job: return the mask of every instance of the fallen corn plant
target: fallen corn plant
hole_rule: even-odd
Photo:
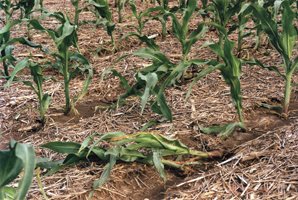
[[[278,68],[274,67],[274,71],[278,74],[283,74],[282,76],[285,80],[284,97],[282,108],[282,111],[285,117],[288,117],[290,100],[292,88],[292,77],[294,73],[298,67],[298,56],[294,57],[294,48],[296,44],[298,34],[297,27],[295,27],[295,14],[290,6],[294,3],[290,1],[282,1],[279,6],[282,8],[281,27],[280,27],[278,22],[272,17],[268,11],[261,6],[257,4],[253,4],[252,7],[254,11],[254,15],[258,18],[261,24],[262,30],[269,36],[269,40],[272,45],[277,51],[281,56],[283,60],[283,67],[285,71],[284,75]],[[259,66],[264,66],[259,60],[255,63],[261,65]]]
[[[0,150],[0,163],[1,161],[0,170],[0,199],[8,200],[13,199],[17,200],[21,200],[25,199],[27,192],[28,191],[32,181],[35,165],[35,155],[33,147],[31,145],[18,143],[12,140],[10,143],[8,150]],[[19,182],[17,189],[8,185],[13,181],[20,175],[23,170],[22,178]]]
[[[47,161],[39,163],[39,166],[50,169],[49,173],[54,173],[62,167],[75,164],[81,161],[95,161],[107,163],[105,166],[100,178],[93,183],[93,188],[94,190],[103,185],[107,181],[114,166],[118,162],[130,163],[135,162],[146,164],[153,165],[164,180],[166,180],[166,174],[164,170],[164,166],[181,169],[185,166],[199,164],[201,159],[210,158],[221,156],[221,153],[217,151],[211,152],[204,152],[190,149],[179,141],[157,134],[142,132],[128,135],[121,132],[112,132],[114,133],[101,134],[95,133],[85,139],[82,144],[71,142],[50,142],[41,146],[58,153],[67,154],[66,158],[62,161]],[[187,161],[183,161],[182,156],[192,156],[191,162]],[[179,161],[175,160],[179,157]]]
[[[65,108],[64,114],[67,114],[71,111],[75,111],[74,107],[75,103],[79,100],[86,94],[93,75],[93,71],[87,59],[82,55],[78,52],[74,52],[70,51],[70,47],[74,47],[78,51],[76,26],[71,24],[68,18],[62,13],[48,13],[48,17],[53,17],[62,23],[58,26],[56,30],[47,29],[42,26],[37,20],[31,20],[30,22],[33,27],[37,30],[44,31],[48,33],[55,43],[58,53],[51,53],[56,59],[56,64],[63,75],[64,79]],[[70,87],[69,89],[70,82],[79,72],[87,72],[87,76],[83,85],[81,92],[71,101],[70,94]]]
[[[27,67],[30,69],[31,74],[33,81],[24,80],[23,83],[28,86],[31,87],[36,94],[38,98],[39,106],[40,122],[43,126],[44,125],[46,121],[46,119],[45,115],[49,107],[51,98],[48,94],[43,92],[43,88],[42,86],[44,81],[44,77],[42,71],[42,66],[36,63],[34,63],[28,60],[29,59],[24,59],[15,66],[14,70],[11,75],[10,78],[5,85],[5,87],[9,87],[13,80],[16,75],[20,72]]]

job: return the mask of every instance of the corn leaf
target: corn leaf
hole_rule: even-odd
[[[35,155],[34,150],[32,146],[27,144],[22,144],[18,143],[16,146],[15,152],[15,156],[19,158],[22,162],[22,164],[24,168],[24,174],[20,183],[18,187],[18,191],[17,191],[15,199],[17,200],[21,200],[25,199],[25,197],[30,186],[32,181],[35,167]]]
[[[159,174],[163,179],[165,182],[166,180],[166,175],[164,170],[164,166],[161,160],[161,156],[159,151],[157,150],[153,150],[153,158],[152,156],[153,163],[156,169]]]
[[[59,153],[68,154],[75,154],[79,152],[81,145],[79,143],[71,142],[51,142],[41,145],[41,147],[50,149],[51,150]]]

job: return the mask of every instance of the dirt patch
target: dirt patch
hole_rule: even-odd
[[[77,123],[82,119],[92,117],[101,110],[109,109],[111,106],[111,104],[109,104],[101,100],[88,100],[90,101],[79,102],[75,107],[75,111],[64,116],[64,112],[62,108],[56,109],[57,108],[50,109],[48,117],[53,119],[54,122],[59,123]]]

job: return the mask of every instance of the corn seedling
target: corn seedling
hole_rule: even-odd
[[[173,31],[176,38],[180,41],[182,48],[182,58],[180,62],[176,64],[171,62],[156,46],[151,46],[139,50],[133,53],[133,55],[149,60],[153,63],[151,65],[139,71],[136,75],[136,84],[130,87],[126,81],[126,85],[127,92],[119,98],[124,99],[132,95],[137,95],[141,97],[141,113],[143,113],[145,107],[148,102],[150,102],[151,108],[154,112],[162,115],[168,120],[172,121],[172,114],[170,109],[166,102],[166,99],[164,94],[166,87],[175,84],[176,81],[180,79],[189,67],[195,65],[201,65],[206,63],[206,61],[200,60],[189,60],[187,57],[192,47],[204,34],[207,29],[203,24],[199,24],[196,29],[189,33],[189,22],[197,6],[196,0],[190,0],[187,7],[184,11],[183,17],[181,23],[173,13],[166,11],[167,15],[171,17],[173,22]],[[156,97],[153,101],[148,100],[152,95]],[[119,77],[123,80],[125,78]]]
[[[0,30],[0,44],[1,60],[3,67],[3,74],[7,80],[8,78],[9,80],[9,68],[13,68],[14,67],[14,63],[16,60],[13,56],[12,51],[13,53],[13,46],[11,46],[15,43],[19,43],[30,46],[31,47],[40,47],[40,45],[37,45],[22,37],[11,38],[11,34],[10,33],[12,28],[20,24],[24,21],[26,21],[27,20],[22,18],[25,17],[29,18],[31,13],[33,12],[32,10],[34,7],[34,1],[28,1],[27,3],[23,1],[17,2],[12,2],[9,0],[1,0],[0,3],[0,9],[4,11],[6,17],[4,22],[5,24]],[[21,13],[25,12],[25,16],[23,16],[23,13],[17,20],[14,16],[16,12],[21,10],[22,11]]]
[[[125,4],[129,1],[127,0],[116,0],[115,3],[116,8],[117,6],[118,18],[118,23],[122,23],[123,19],[122,18],[122,12],[125,6]]]
[[[97,22],[96,23],[97,25],[102,24],[105,26],[108,34],[111,38],[111,42],[113,45],[113,46],[115,45],[114,42],[113,32],[115,28],[115,24],[113,23],[112,14],[107,0],[89,0],[89,5],[90,5],[94,8],[93,11],[97,18]]]
[[[35,29],[47,32],[55,43],[58,52],[52,54],[55,56],[57,63],[56,63],[60,68],[62,72],[64,79],[65,106],[65,114],[68,114],[74,108],[74,104],[86,94],[93,75],[92,69],[88,61],[84,56],[77,52],[71,52],[69,47],[74,47],[78,50],[77,39],[76,26],[71,24],[68,18],[64,14],[60,13],[49,13],[49,16],[55,18],[61,22],[61,24],[56,30],[52,30],[44,28],[37,20],[31,20],[31,24]],[[83,72],[87,71],[88,73],[87,77],[85,81],[82,89],[79,95],[74,98],[73,103],[71,103],[70,92],[69,86],[70,82],[80,71]],[[81,63],[78,65],[74,64],[76,63]]]
[[[31,145],[18,143],[14,141],[10,141],[10,149],[6,150],[0,151],[0,163],[1,161],[0,170],[0,199],[12,199],[21,200],[25,199],[28,190],[32,182],[35,165],[35,155],[33,147]],[[7,185],[17,178],[23,170],[22,180],[20,181],[17,189]]]
[[[229,28],[227,27],[228,23],[232,23],[232,18],[238,14],[241,10],[241,9],[243,5],[244,7],[245,3],[244,1],[236,0],[212,0],[209,5],[207,9],[207,13],[209,11],[211,12],[212,20],[209,24],[216,27],[217,29],[219,28],[225,30],[225,31],[218,30],[219,42],[222,46],[224,41],[224,39],[226,34],[230,34],[232,32],[237,28],[240,28],[240,32],[241,34],[241,30],[245,25],[246,20],[245,19],[238,18],[239,22],[233,25]],[[238,15],[238,17],[242,17],[244,15]]]
[[[291,93],[292,77],[295,71],[298,67],[298,57],[293,57],[294,48],[296,44],[298,34],[297,29],[294,24],[295,14],[290,6],[292,5],[290,1],[282,1],[279,6],[282,8],[281,31],[279,30],[278,21],[274,20],[268,11],[259,5],[257,4],[253,4],[254,14],[259,20],[261,24],[262,30],[268,35],[271,45],[276,49],[283,59],[283,64],[285,71],[285,76],[284,74],[285,81],[285,85],[283,107],[283,113],[287,118],[289,108]],[[278,73],[281,74],[281,72]]]
[[[179,141],[174,139],[171,139],[161,135],[143,132],[129,135],[121,132],[112,132],[114,133],[100,134],[96,133],[86,138],[82,144],[71,142],[52,142],[42,145],[42,147],[47,148],[56,152],[68,155],[66,157],[62,162],[58,161],[56,165],[49,166],[54,163],[51,161],[38,164],[52,169],[52,173],[58,170],[62,167],[75,164],[81,161],[98,161],[107,163],[98,181],[97,179],[93,184],[93,188],[94,190],[103,185],[108,179],[112,169],[117,162],[124,162],[128,163],[135,162],[153,165],[164,180],[166,180],[166,175],[164,169],[165,166],[181,169],[186,165],[199,164],[199,162],[194,162],[182,161],[178,162],[174,161],[176,156],[191,156],[198,160],[208,158],[216,157],[220,156],[221,152],[203,152],[190,149]]]
[[[215,61],[211,61],[208,63],[210,66],[200,72],[194,80],[186,97],[188,97],[192,87],[194,83],[206,75],[216,70],[219,70],[225,81],[229,86],[232,99],[238,114],[239,122],[234,123],[230,124],[217,126],[213,126],[208,128],[201,128],[201,131],[208,134],[214,134],[219,133],[220,136],[224,138],[228,137],[233,132],[235,128],[245,129],[243,116],[242,113],[242,102],[240,82],[241,68],[241,60],[236,57],[233,52],[234,43],[226,38],[224,40],[223,47],[219,42],[210,44],[209,46],[213,52],[223,60],[223,63]]]
[[[14,70],[11,75],[11,76],[6,85],[6,87],[10,86],[10,85],[17,73],[18,73],[24,69],[24,68],[29,67],[33,81],[21,81],[27,86],[31,87],[36,94],[38,98],[39,106],[40,121],[42,125],[44,125],[46,121],[46,119],[45,114],[49,107],[51,98],[48,94],[43,92],[43,88],[42,86],[44,79],[42,72],[42,68],[39,64],[28,61],[28,59],[24,59],[24,60],[20,62],[15,66]]]

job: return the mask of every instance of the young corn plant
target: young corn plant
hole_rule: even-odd
[[[28,1],[26,5],[24,1],[17,2],[13,2],[9,0],[0,0],[0,9],[4,11],[5,15],[4,26],[0,30],[0,49],[1,57],[0,62],[2,62],[3,68],[3,74],[6,79],[9,79],[9,68],[14,68],[15,62],[16,60],[13,55],[13,44],[18,43],[32,47],[41,47],[41,46],[33,43],[24,37],[19,37],[11,38],[11,31],[15,26],[19,25],[28,19],[33,11],[34,6],[34,1]],[[15,18],[15,14],[21,10],[21,11],[25,10],[25,16],[22,13],[19,18]]]
[[[22,200],[26,198],[27,191],[29,190],[33,177],[34,170],[35,166],[35,155],[33,147],[31,145],[18,143],[12,140],[10,143],[9,150],[0,150],[0,163],[1,161],[0,170],[0,199],[9,199]],[[8,185],[21,174],[23,170],[22,178],[18,185],[17,189]]]
[[[151,61],[151,65],[139,71],[136,75],[136,84],[131,87],[126,82],[125,85],[127,90],[126,94],[122,95],[120,99],[124,99],[132,95],[137,95],[141,97],[141,105],[142,113],[147,103],[150,102],[151,108],[154,112],[160,114],[168,120],[172,121],[172,114],[170,109],[166,102],[166,99],[164,94],[167,87],[174,84],[178,80],[182,78],[186,70],[191,66],[204,64],[207,61],[199,60],[189,60],[188,55],[192,46],[203,36],[207,29],[203,24],[199,24],[196,29],[190,32],[189,29],[189,22],[196,8],[197,4],[196,0],[190,0],[187,7],[184,12],[181,23],[173,13],[168,12],[168,15],[172,18],[173,30],[175,37],[180,41],[182,48],[182,57],[180,63],[172,63],[167,56],[160,51],[159,48],[151,48],[149,47],[141,49],[133,53],[134,55]],[[155,100],[150,101],[150,96],[156,96]]]
[[[208,5],[204,13],[210,13],[212,17],[211,22],[205,22],[217,28],[218,30],[219,43],[223,46],[224,39],[226,34],[230,34],[236,30],[238,30],[238,46],[237,50],[240,55],[242,44],[242,39],[250,35],[250,32],[246,33],[244,31],[246,27],[246,23],[249,21],[248,15],[249,13],[243,11],[249,6],[249,3],[246,3],[246,1],[236,0],[212,0]],[[232,19],[237,17],[237,21]]]
[[[293,2],[289,1],[283,1],[279,4],[282,9],[281,24],[280,28],[278,21],[274,20],[268,11],[261,6],[257,4],[252,5],[254,11],[254,15],[258,18],[261,24],[262,30],[269,36],[269,40],[272,45],[277,51],[283,59],[283,67],[285,72],[283,76],[285,80],[284,99],[282,107],[283,113],[286,118],[289,113],[289,107],[292,88],[292,77],[294,73],[298,67],[298,56],[294,57],[294,48],[296,44],[298,32],[295,26],[295,14],[292,9]],[[282,74],[277,68],[278,74]]]
[[[62,73],[64,78],[64,83],[65,105],[65,109],[64,113],[67,114],[71,111],[75,111],[74,106],[76,102],[80,99],[86,94],[93,75],[93,71],[87,59],[82,55],[78,52],[74,52],[70,51],[71,46],[78,50],[78,46],[77,43],[78,39],[76,31],[76,26],[71,24],[68,18],[62,13],[49,13],[49,16],[55,18],[61,22],[61,25],[55,30],[47,29],[42,26],[37,20],[31,20],[31,25],[36,29],[42,31],[46,31],[50,36],[53,40],[56,46],[58,52],[52,54],[56,59],[57,63],[55,64],[60,67]],[[83,87],[79,95],[77,96],[71,102],[70,93],[70,87],[69,89],[70,81],[80,72],[87,72],[87,76],[83,85]],[[75,64],[79,62],[81,64]]]
[[[44,77],[42,72],[42,68],[39,64],[31,62],[27,59],[24,59],[24,60],[20,62],[15,66],[14,70],[11,75],[10,79],[7,82],[5,86],[8,87],[12,82],[17,74],[17,73],[21,72],[24,68],[28,67],[30,70],[33,81],[21,81],[27,86],[31,87],[36,94],[38,99],[39,105],[40,122],[43,126],[44,125],[46,121],[46,119],[45,115],[49,107],[51,98],[48,94],[43,92],[43,88],[42,86],[44,81]]]
[[[122,23],[123,19],[122,12],[125,6],[128,1],[129,0],[116,0],[115,3],[116,8],[117,6],[118,18],[118,23]]]
[[[115,46],[114,38],[113,36],[113,32],[115,28],[115,24],[113,22],[112,13],[109,7],[108,1],[106,0],[89,0],[89,5],[90,5],[94,8],[92,11],[96,16],[97,17],[97,21],[96,23],[97,25],[102,24],[105,26],[108,34],[110,36],[112,45]]]
[[[182,54],[180,62],[176,63],[172,63],[168,57],[157,48],[151,48],[149,47],[141,49],[133,53],[134,55],[151,61],[151,65],[139,71],[136,75],[136,84],[130,87],[127,82],[121,85],[126,85],[127,92],[119,98],[124,99],[132,95],[137,95],[141,97],[141,113],[143,113],[145,107],[148,102],[150,102],[152,111],[161,115],[168,120],[172,121],[172,112],[167,104],[165,95],[164,94],[167,87],[172,85],[182,78],[186,71],[190,66],[203,64],[207,61],[199,60],[189,60],[188,55],[192,46],[203,36],[207,29],[203,24],[199,24],[196,29],[190,32],[189,29],[189,23],[194,12],[197,6],[196,0],[190,0],[187,7],[184,12],[181,22],[173,13],[166,11],[168,16],[172,18],[172,26],[175,37],[180,41],[182,48]],[[150,100],[149,96],[155,96],[156,99]]]
[[[138,12],[137,9],[137,7],[134,0],[130,0],[129,2],[133,15],[137,20],[138,24],[137,26],[134,25],[130,26],[136,30],[136,31],[125,34],[121,39],[122,40],[131,37],[137,37],[140,41],[145,43],[147,46],[148,47],[154,49],[159,49],[159,48],[154,41],[154,39],[149,37],[149,36],[143,34],[143,30],[145,26],[146,22],[148,22],[150,19],[150,13],[159,10],[157,7],[149,8],[143,12],[142,11]]]
[[[99,180],[94,181],[93,186],[94,190],[106,183],[114,166],[118,162],[130,163],[134,162],[153,165],[164,180],[166,180],[166,174],[163,167],[167,166],[173,168],[183,169],[186,165],[195,165],[200,163],[198,162],[190,162],[184,159],[178,162],[174,161],[176,157],[191,156],[197,160],[221,156],[221,153],[217,151],[211,152],[204,152],[190,149],[178,140],[168,138],[162,135],[144,132],[137,133],[129,135],[121,132],[115,132],[111,133],[101,134],[95,133],[85,139],[82,144],[71,142],[50,142],[43,145],[42,146],[58,153],[67,154],[66,158],[62,162],[58,161],[56,166],[52,167],[48,173],[54,173],[62,167],[78,163],[83,161],[86,162],[94,161],[107,163],[104,168]],[[53,163],[52,161],[46,162],[39,164],[46,167]]]
[[[240,59],[236,57],[233,53],[234,42],[231,42],[227,37],[222,41],[224,41],[223,46],[219,42],[208,45],[214,53],[222,60],[222,62],[216,61],[211,61],[208,63],[210,66],[201,71],[193,81],[188,92],[187,97],[189,96],[192,86],[199,80],[206,75],[216,70],[219,70],[225,81],[230,87],[230,92],[233,103],[237,111],[239,122],[205,128],[201,128],[201,131],[207,134],[219,134],[222,138],[226,138],[233,133],[233,131],[237,128],[245,129],[244,120],[242,112],[242,107],[241,84],[240,84],[241,66],[242,64]]]

